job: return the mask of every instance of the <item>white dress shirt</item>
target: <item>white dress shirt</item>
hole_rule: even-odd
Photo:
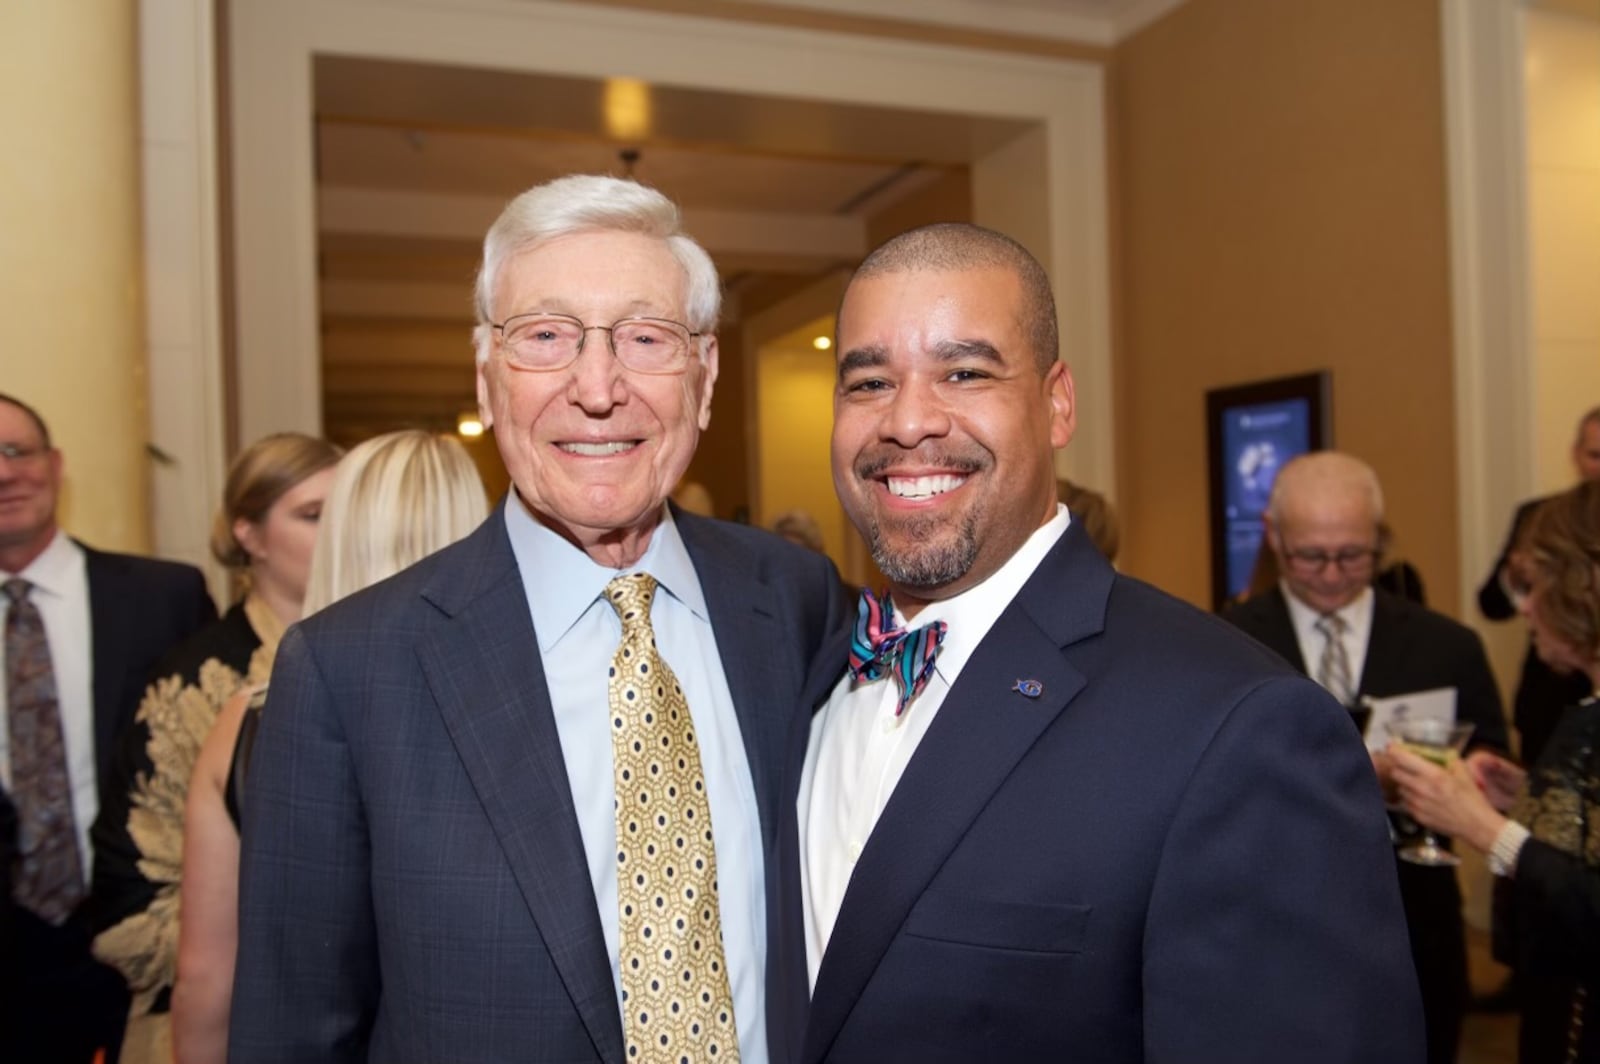
[[[65,746],[76,834],[86,883],[90,864],[89,830],[98,811],[98,800],[92,692],[92,645],[86,561],[83,550],[59,529],[49,546],[19,573],[0,572],[0,584],[17,575],[33,585],[29,598],[39,610],[48,641]],[[0,783],[11,789],[8,692],[0,679]],[[0,631],[9,615],[10,599],[0,594]],[[0,639],[0,677],[4,677],[4,645]]]
[[[1068,511],[1058,504],[1055,517],[1037,529],[1001,568],[979,584],[951,598],[925,606],[910,624],[917,628],[943,619],[949,625],[931,678],[922,693],[896,717],[899,690],[894,678],[854,686],[847,671],[813,720],[798,798],[801,880],[809,980],[812,988],[858,858],[907,766],[967,661],[1045,556],[1070,526]],[[896,608],[893,625],[908,623]]]
[[[1342,638],[1350,671],[1351,697],[1355,696],[1359,691],[1371,633],[1375,598],[1372,588],[1363,588],[1356,598],[1333,613],[1344,622],[1345,628]],[[1286,582],[1281,585],[1299,648],[1309,676],[1314,680],[1328,639],[1316,626],[1323,615],[1295,597]],[[1333,692],[1336,698],[1344,697],[1342,692]]]
[[[744,1064],[767,1064],[765,979],[767,947],[763,849],[758,805],[740,728],[698,576],[667,507],[639,563],[621,571],[605,567],[535,520],[513,491],[505,504],[507,528],[532,616],[549,693],[621,1011],[614,771],[607,673],[622,636],[621,620],[601,594],[614,577],[635,572],[650,573],[660,584],[650,614],[660,655],[677,677],[693,718],[707,787],[717,865],[719,911],[741,1056]]]

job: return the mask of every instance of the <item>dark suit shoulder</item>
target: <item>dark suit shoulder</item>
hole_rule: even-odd
[[[837,570],[827,557],[766,530],[743,524],[681,513],[674,517],[686,542],[697,541],[709,555],[723,549],[742,552],[757,563],[758,569],[764,575],[789,573],[819,580],[826,575],[829,579],[838,580]]]
[[[100,550],[75,540],[83,551],[91,578],[96,574],[125,578],[151,588],[168,588],[185,593],[204,586],[204,576],[198,568],[187,563],[157,558]]]
[[[1268,628],[1272,617],[1272,604],[1264,595],[1232,607],[1222,618],[1206,612],[1145,583],[1119,574],[1113,587],[1107,628],[1146,626],[1148,634],[1140,651],[1162,660],[1227,668],[1260,675],[1298,675],[1282,658],[1253,639],[1242,637],[1241,631],[1254,636],[1254,627]]]

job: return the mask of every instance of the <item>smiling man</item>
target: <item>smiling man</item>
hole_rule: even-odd
[[[785,832],[784,869],[801,887],[784,913],[783,965],[807,973],[814,995],[789,1000],[784,1020],[804,1062],[976,1060],[1414,1062],[1421,1050],[1420,1016],[1380,800],[1360,740],[1333,699],[1222,623],[1112,570],[1056,498],[1054,452],[1071,441],[1078,409],[1071,374],[1058,359],[1055,311],[1047,276],[1027,252],[1003,235],[968,225],[937,225],[901,235],[868,257],[849,285],[839,313],[833,463],[837,494],[890,582],[888,599],[864,598],[848,648],[851,669],[824,679],[803,757],[796,749],[797,819]]]
[[[707,254],[680,230],[676,208],[659,193],[626,180],[571,176],[528,191],[511,203],[487,234],[477,292],[477,389],[484,424],[492,427],[514,489],[478,533],[394,578],[311,617],[283,639],[251,771],[242,834],[240,937],[230,1061],[764,1061],[784,1054],[768,1012],[769,932],[783,759],[812,657],[846,612],[836,571],[824,557],[762,532],[686,514],[666,504],[708,421],[717,365],[718,278]]]

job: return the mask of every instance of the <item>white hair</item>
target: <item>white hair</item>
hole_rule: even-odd
[[[478,322],[473,336],[478,362],[486,361],[490,348],[493,297],[501,270],[512,256],[563,236],[586,231],[630,232],[662,240],[686,272],[686,323],[691,331],[702,334],[714,333],[720,309],[721,295],[717,271],[707,252],[682,230],[679,209],[660,192],[631,180],[598,175],[572,175],[542,184],[520,194],[508,204],[486,234],[481,265],[475,285],[475,306]]]

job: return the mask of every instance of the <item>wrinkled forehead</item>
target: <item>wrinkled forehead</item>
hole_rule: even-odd
[[[679,317],[686,311],[689,274],[666,241],[653,236],[613,230],[584,230],[525,245],[508,255],[498,278],[494,295],[497,313],[509,315],[537,309],[581,317],[601,312],[614,316],[645,315]]]

